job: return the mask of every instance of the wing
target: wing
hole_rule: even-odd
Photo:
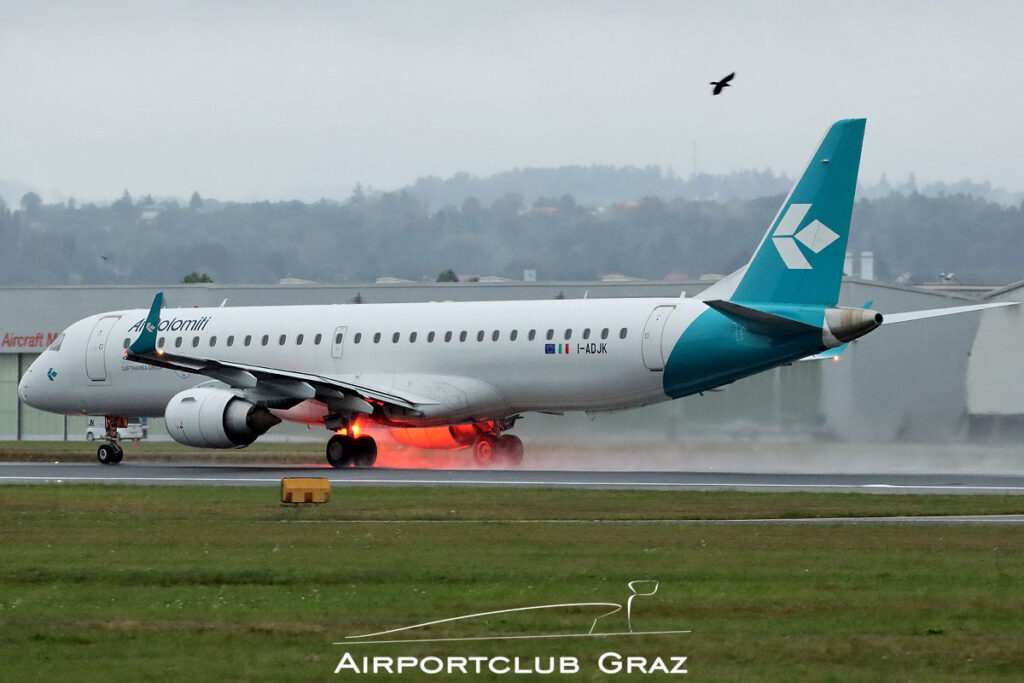
[[[953,307],[913,311],[898,313],[887,313],[883,315],[883,325],[893,324],[929,318],[964,313],[998,307],[1019,305],[1020,302],[993,302],[987,303]]]
[[[720,82],[723,84],[727,84],[735,77],[736,73],[732,72],[721,80]]]
[[[371,413],[373,409],[372,403],[391,405],[408,410],[415,410],[424,405],[437,403],[432,399],[375,386],[371,383],[353,382],[343,378],[228,361],[215,358],[168,353],[155,347],[163,293],[157,293],[141,333],[125,352],[125,359],[139,363],[201,375],[215,379],[236,388],[279,399],[303,399],[318,398],[340,403],[347,411]]]

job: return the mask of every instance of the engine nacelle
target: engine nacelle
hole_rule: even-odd
[[[834,348],[858,338],[870,332],[880,326],[883,322],[882,314],[869,309],[851,308],[830,308],[825,310],[825,323],[823,331],[823,341],[827,348]]]
[[[465,448],[473,444],[479,432],[474,425],[470,424],[437,427],[411,428],[391,428],[390,432],[392,436],[398,443],[419,448],[428,449],[448,450]]]
[[[175,441],[184,445],[203,448],[235,448],[249,445],[269,429],[282,421],[267,410],[241,398],[228,390],[206,387],[199,387],[180,392],[171,399],[165,410],[165,419],[168,432]]]

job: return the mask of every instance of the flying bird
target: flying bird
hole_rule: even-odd
[[[710,82],[711,85],[715,86],[713,90],[713,96],[719,95],[725,87],[730,87],[730,81],[736,76],[735,72],[733,72],[728,75],[719,81]]]

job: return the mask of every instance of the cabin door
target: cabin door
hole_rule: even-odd
[[[650,371],[663,371],[665,363],[662,348],[662,337],[665,324],[675,306],[657,306],[650,315],[643,331],[642,350],[644,364]]]
[[[89,379],[93,381],[105,381],[107,377],[105,358],[105,353],[109,335],[113,326],[121,316],[106,316],[99,319],[92,329],[89,337],[86,355],[86,368]]]

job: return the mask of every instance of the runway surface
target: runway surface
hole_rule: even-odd
[[[161,485],[261,486],[278,485],[283,477],[326,477],[333,486],[396,485],[584,488],[594,489],[784,491],[937,494],[1024,494],[1024,476],[979,474],[808,474],[709,472],[652,472],[493,470],[334,469],[326,466],[285,466],[228,464],[132,463],[110,466],[88,463],[0,463],[0,484],[90,483]]]

